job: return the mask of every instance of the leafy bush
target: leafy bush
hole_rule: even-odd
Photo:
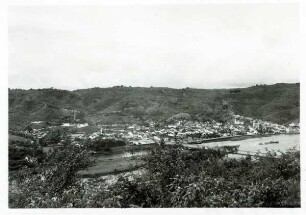
[[[10,207],[18,208],[31,207],[66,207],[68,203],[75,203],[80,195],[80,193],[86,192],[85,191],[77,180],[76,175],[78,171],[86,168],[91,163],[87,152],[83,147],[71,145],[67,145],[63,147],[58,147],[51,151],[42,164],[39,165],[34,168],[25,168],[10,178],[9,203]]]
[[[118,207],[122,208],[131,207],[300,207],[300,159],[299,152],[294,150],[279,154],[270,151],[266,156],[255,156],[254,159],[244,158],[239,160],[226,158],[223,151],[208,149],[201,149],[193,151],[186,150],[181,146],[171,146],[163,145],[154,147],[144,159],[143,173],[140,175],[120,176],[117,181],[110,183],[100,179],[91,179],[85,183],[75,178],[77,171],[86,167],[88,163],[83,149],[74,147],[64,150],[60,150],[49,156],[44,165],[32,172],[26,171],[26,175],[18,177],[15,181],[18,185],[13,186],[14,180],[11,180],[10,197],[10,207]]]
[[[14,141],[10,141],[9,148],[9,157],[8,155],[9,161],[9,170],[17,170],[23,167],[24,166],[32,167],[33,166],[35,162],[40,162],[44,159],[44,154],[42,148],[38,146],[35,142],[30,142]],[[32,161],[36,160],[33,163]],[[27,158],[28,160],[25,159]]]
[[[97,151],[111,151],[111,148],[121,146],[125,146],[126,144],[126,142],[122,140],[112,139],[97,139],[93,141],[88,143],[88,147],[90,150]]]
[[[168,147],[156,147],[144,160],[146,173],[140,177],[130,180],[122,178],[110,188],[109,187],[107,192],[103,191],[96,198],[92,207],[300,207],[300,185],[299,152],[292,150],[278,156],[274,153],[270,153],[265,157],[261,157],[257,156],[255,160],[247,158],[239,160],[231,159],[224,159],[222,152],[204,149],[196,151],[186,151],[180,146]]]
[[[56,129],[51,129],[44,137],[40,139],[40,144],[46,146],[50,144],[57,144],[62,141],[61,140],[65,139],[70,131],[68,128],[54,128]]]

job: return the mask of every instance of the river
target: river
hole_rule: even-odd
[[[274,135],[266,137],[258,137],[241,140],[236,140],[220,141],[198,144],[183,144],[191,148],[206,147],[212,148],[213,147],[228,146],[235,145],[239,145],[239,151],[245,153],[249,153],[253,154],[257,152],[266,153],[266,150],[273,151],[279,151],[284,152],[294,147],[299,150],[300,142],[300,134],[282,134],[278,135]],[[111,160],[121,158],[128,158],[134,156],[139,156],[146,155],[148,151],[138,151],[133,153],[129,152],[116,153],[108,155],[97,154],[93,156],[96,160],[101,160],[99,161],[107,160]],[[264,144],[271,141],[279,141],[279,144]],[[51,147],[44,147],[44,151],[48,151]],[[264,145],[259,145],[261,142]]]
[[[283,152],[287,151],[287,150],[295,147],[298,151],[299,150],[300,142],[300,135],[298,134],[281,134],[279,135],[274,135],[266,137],[259,137],[242,140],[236,141],[231,141],[231,140],[219,142],[213,142],[194,145],[187,145],[190,147],[217,147],[224,146],[239,145],[239,151],[243,151],[253,153],[260,152],[265,154],[266,150],[273,151],[279,151]],[[271,141],[279,141],[279,143],[277,144],[265,144],[266,142],[270,142]],[[263,143],[261,146],[260,143]]]

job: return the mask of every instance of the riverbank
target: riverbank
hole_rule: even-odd
[[[276,135],[283,135],[281,134],[255,134],[253,135],[241,135],[233,136],[223,137],[213,138],[205,139],[194,141],[190,141],[185,144],[199,144],[215,142],[232,141],[238,141],[255,138],[268,137]],[[295,134],[296,136],[296,133],[292,133],[293,136]],[[282,134],[285,135],[290,135],[292,134]]]
[[[85,171],[79,171],[79,177],[86,177],[93,178],[107,175],[112,174],[117,174],[134,170],[141,166],[141,160],[139,157],[143,156],[146,151],[154,147],[156,143],[148,144],[130,145],[124,146],[114,147],[109,151],[102,151],[91,154],[91,159],[96,163]],[[191,144],[182,144],[185,145],[189,145],[189,147],[201,147],[200,144],[206,145],[217,144],[227,145],[237,144],[233,142],[235,141],[239,142],[241,150],[248,151],[256,152],[258,150],[264,151],[265,148],[278,149],[277,147],[282,147],[283,144],[287,145],[290,141],[285,140],[276,145],[269,145],[259,146],[257,141],[255,139],[258,138],[268,138],[269,140],[274,136],[288,136],[292,137],[297,134],[280,134],[276,135],[272,134],[260,134],[258,135],[244,135],[229,137],[214,138],[201,140],[199,142]],[[249,143],[250,139],[254,139],[254,142],[255,143]],[[249,144],[243,144],[245,140]],[[166,143],[167,144],[174,144],[172,143]]]

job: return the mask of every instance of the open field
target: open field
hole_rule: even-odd
[[[31,141],[28,139],[20,136],[9,134],[9,142],[13,141],[17,141],[24,142]]]
[[[112,174],[131,171],[138,168],[142,163],[140,160],[135,157],[121,157],[113,159],[109,158],[101,159],[101,157],[100,157],[93,166],[88,167],[87,170],[83,170],[78,172],[78,175],[82,177],[95,177]]]

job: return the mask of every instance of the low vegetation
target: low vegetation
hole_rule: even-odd
[[[179,146],[169,146],[165,145],[157,146],[148,153],[143,159],[143,170],[141,175],[120,176],[116,182],[110,183],[102,179],[91,179],[87,181],[77,178],[77,171],[84,169],[90,165],[87,149],[81,146],[69,146],[58,148],[46,157],[43,163],[31,168],[27,168],[10,177],[9,204],[10,208],[49,207],[174,207],[300,207],[300,159],[299,152],[295,150],[290,150],[285,153],[277,154],[271,151],[265,156],[248,157],[239,160],[227,158],[223,151],[203,149],[192,151],[188,151]]]
[[[87,145],[88,149],[89,149],[96,152],[103,151],[111,151],[111,148],[121,146],[125,146],[127,144],[124,140],[110,139],[112,138],[108,139],[97,138],[93,141],[91,141],[87,143]]]

